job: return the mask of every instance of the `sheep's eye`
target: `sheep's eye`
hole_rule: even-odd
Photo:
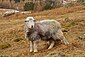
[[[33,21],[36,22],[36,20]]]
[[[28,22],[30,21],[26,21],[24,22]]]
[[[25,22],[27,22],[26,20]]]

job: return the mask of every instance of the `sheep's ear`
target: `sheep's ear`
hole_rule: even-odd
[[[36,22],[36,20],[33,21]]]

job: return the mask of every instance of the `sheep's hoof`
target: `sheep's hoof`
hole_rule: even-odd
[[[47,49],[52,49],[54,47],[50,47]]]
[[[52,48],[47,48],[50,49]]]
[[[47,44],[50,45],[50,42],[48,40]]]
[[[69,45],[71,43],[67,42],[66,41],[65,45]]]
[[[34,50],[34,53],[37,53],[38,51],[39,50]]]
[[[30,50],[30,54],[32,51],[33,50]]]

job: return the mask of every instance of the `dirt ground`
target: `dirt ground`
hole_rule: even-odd
[[[64,28],[63,32],[66,38],[70,43],[69,45],[64,45],[63,43],[59,42],[56,43],[54,48],[53,48],[49,50],[48,51],[46,42],[42,41],[41,40],[38,44],[38,48],[39,52],[37,53],[30,53],[29,50],[29,41],[27,41],[24,37],[24,20],[26,16],[23,16],[18,14],[12,15],[14,16],[2,17],[0,14],[0,57],[85,57],[85,40],[81,39],[83,40],[79,39],[79,36],[83,35],[84,33],[85,35],[85,10],[80,10],[78,11],[77,11],[70,13],[61,14],[57,15],[55,14],[49,15],[49,12],[48,15],[44,16],[46,15],[41,16],[43,15],[38,15],[34,16],[35,19],[40,20],[46,19],[51,18],[49,19],[54,19],[60,22],[62,26],[62,28]]]

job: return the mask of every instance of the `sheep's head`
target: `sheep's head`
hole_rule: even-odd
[[[32,17],[27,17],[25,20],[26,26],[30,29],[34,28],[35,23],[35,19]]]

